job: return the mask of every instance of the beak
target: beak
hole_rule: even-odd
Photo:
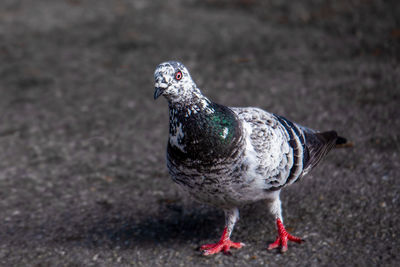
[[[154,95],[154,99],[156,99],[161,95],[164,93],[164,92],[168,87],[169,86],[165,79],[160,77],[156,77],[155,90]]]
[[[155,100],[163,93],[165,89],[160,87],[156,87],[155,90],[154,94],[154,98]]]

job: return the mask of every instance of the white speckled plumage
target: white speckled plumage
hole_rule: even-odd
[[[165,96],[169,103],[170,127],[167,154],[167,165],[172,178],[195,198],[200,201],[224,209],[227,218],[226,225],[228,240],[238,216],[238,207],[243,204],[269,198],[271,213],[282,222],[281,205],[279,197],[280,190],[296,181],[316,165],[319,161],[335,144],[337,136],[334,131],[323,133],[319,133],[291,122],[284,118],[260,109],[251,107],[243,108],[230,108],[214,103],[204,96],[194,82],[185,66],[179,62],[171,61],[160,64],[155,71],[155,98],[161,95]],[[206,254],[211,254],[216,252],[206,249]]]

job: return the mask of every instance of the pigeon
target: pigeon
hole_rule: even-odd
[[[301,244],[304,240],[288,233],[283,223],[280,195],[281,190],[299,180],[318,164],[323,157],[336,145],[347,143],[345,138],[341,137],[334,131],[319,132],[290,121],[284,117],[253,107],[228,107],[214,102],[204,96],[193,80],[188,70],[182,63],[175,61],[168,61],[157,66],[154,74],[155,82],[154,100],[162,95],[167,99],[169,108],[169,137],[167,147],[167,165],[170,175],[175,182],[197,200],[223,210],[225,215],[225,226],[220,240],[214,244],[207,244],[200,247],[205,256],[221,252],[229,253],[230,248],[240,249],[245,244],[238,242],[232,242],[230,236],[239,217],[239,206],[261,200],[266,200],[269,205],[269,210],[275,218],[278,233],[275,241],[268,246],[269,251],[279,247],[282,253],[288,250],[288,240]]]

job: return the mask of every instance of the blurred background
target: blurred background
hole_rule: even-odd
[[[395,266],[399,260],[400,124],[399,100],[400,92],[400,5],[398,0],[306,0],[302,1],[266,0],[156,0],[152,1],[138,0],[1,0],[0,5],[0,266],[166,266],[244,265],[329,266]],[[168,109],[165,99],[153,100],[154,87],[153,72],[157,64],[168,60],[179,60],[187,66],[197,84],[207,96],[216,102],[230,106],[257,106],[312,128],[337,131],[355,143],[353,148],[334,151],[306,178],[282,192],[284,218],[289,231],[308,240],[304,245],[289,244],[289,252],[283,255],[266,250],[267,244],[275,239],[275,225],[263,202],[243,207],[232,239],[248,244],[243,249],[232,252],[232,256],[221,255],[202,257],[197,249],[199,245],[217,241],[225,221],[221,211],[195,202],[179,190],[169,177],[165,163],[165,149],[168,136]]]

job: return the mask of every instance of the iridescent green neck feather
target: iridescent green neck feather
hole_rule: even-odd
[[[229,108],[212,102],[209,102],[199,110],[195,107],[190,105],[182,108],[170,107],[170,134],[170,140],[168,150],[183,161],[187,160],[197,160],[205,164],[211,164],[213,161],[222,159],[230,156],[235,152],[235,148],[240,138],[240,124],[235,115]]]

